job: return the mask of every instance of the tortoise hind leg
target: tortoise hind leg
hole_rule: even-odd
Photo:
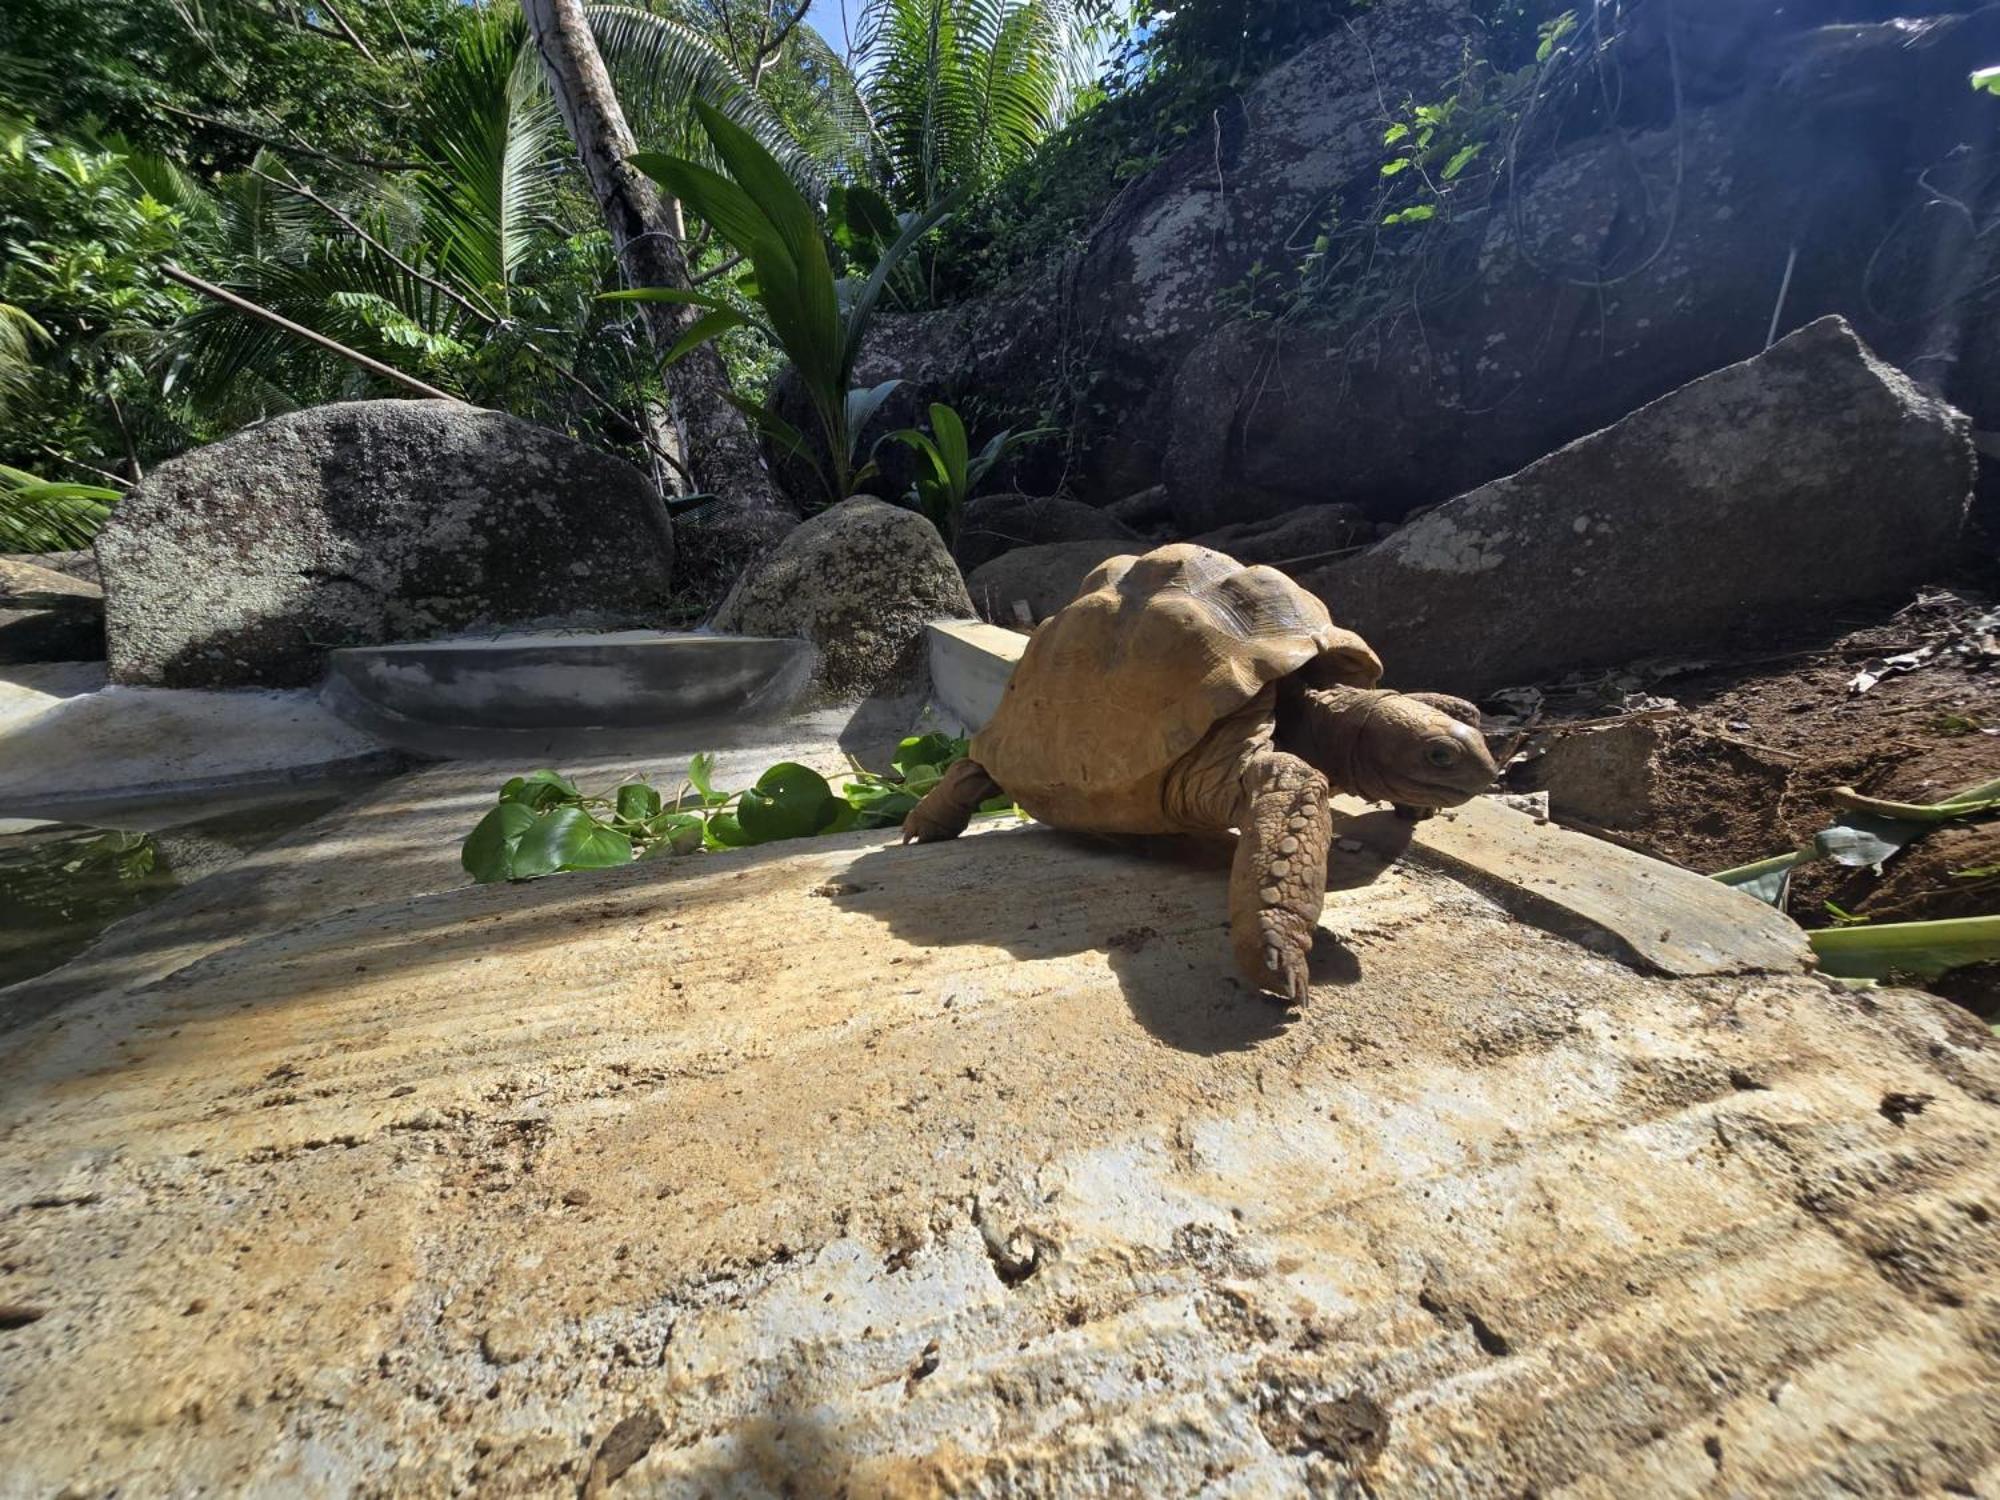
[[[1323,906],[1332,825],[1328,783],[1322,774],[1297,756],[1271,750],[1251,758],[1243,778],[1243,803],[1237,819],[1240,835],[1230,880],[1231,940],[1240,969],[1254,983],[1299,1004],[1308,996],[1307,958]]]
[[[963,758],[949,767],[935,787],[908,814],[902,826],[904,842],[930,842],[955,838],[962,833],[981,804],[1001,794],[1001,789],[981,765]]]

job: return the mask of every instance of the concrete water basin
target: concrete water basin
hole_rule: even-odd
[[[431,738],[424,731],[661,730],[727,717],[736,720],[774,718],[789,709],[811,673],[814,651],[804,641],[682,632],[633,630],[590,634],[539,633],[401,643],[333,651],[324,701],[339,714],[393,740]]]

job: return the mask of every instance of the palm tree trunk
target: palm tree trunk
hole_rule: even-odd
[[[523,11],[553,93],[595,192],[631,286],[690,287],[680,209],[628,163],[637,149],[583,11],[582,0],[523,0]],[[701,513],[706,524],[677,537],[681,576],[700,586],[721,584],[798,523],[772,486],[748,422],[727,400],[728,385],[720,357],[712,343],[701,346],[668,368],[665,380],[687,439],[687,462],[701,487],[719,497]],[[664,355],[701,311],[693,307],[655,302],[641,304],[655,349]]]

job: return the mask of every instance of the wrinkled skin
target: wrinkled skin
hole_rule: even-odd
[[[1167,778],[1160,830],[1240,830],[1230,883],[1231,942],[1240,970],[1254,983],[1299,1004],[1308,997],[1307,959],[1323,903],[1333,820],[1327,796],[1337,790],[1421,815],[1464,803],[1489,788],[1497,774],[1473,705],[1447,696],[1286,682],[1278,692],[1275,731],[1268,743],[1258,730],[1271,722],[1259,705],[1219,724]],[[952,838],[963,832],[978,804],[1004,790],[983,766],[960,760],[904,821],[904,842]]]

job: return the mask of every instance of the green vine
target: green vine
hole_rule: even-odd
[[[463,868],[479,883],[532,879],[564,871],[621,866],[638,859],[688,855],[846,831],[894,828],[967,750],[965,739],[933,731],[901,740],[886,775],[869,772],[854,762],[838,786],[807,766],[787,761],[768,768],[750,787],[724,792],[713,784],[714,756],[702,754],[692,757],[685,782],[670,800],[642,777],[627,781],[602,794],[587,794],[555,769],[541,769],[505,782],[494,805],[469,833],[460,851]],[[1014,811],[1010,799],[986,803],[982,813]]]

